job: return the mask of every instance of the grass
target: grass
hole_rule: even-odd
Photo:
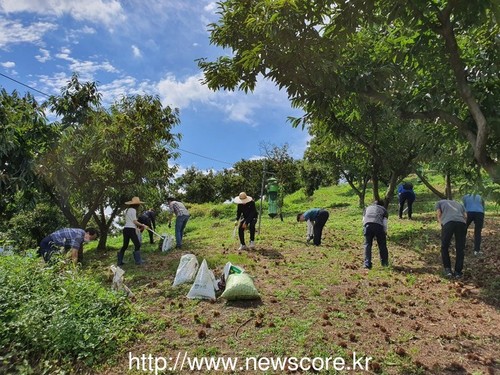
[[[395,203],[390,206],[388,247],[391,267],[383,268],[379,265],[377,246],[373,250],[374,269],[367,273],[362,269],[363,254],[362,215],[357,198],[346,185],[318,189],[312,198],[306,198],[301,191],[286,197],[283,209],[284,221],[269,218],[263,211],[255,251],[238,251],[238,240],[232,236],[236,205],[188,205],[191,214],[182,250],[160,253],[156,244],[145,243],[142,248],[145,266],[137,266],[133,263],[131,246],[126,253],[125,282],[135,294],[134,308],[146,319],[137,329],[139,338],[132,345],[134,352],[175,357],[179,351],[201,356],[341,356],[348,360],[354,352],[374,357],[372,372],[387,374],[445,373],[459,363],[470,373],[487,373],[498,369],[497,354],[500,346],[495,338],[497,328],[500,324],[499,308],[500,280],[498,273],[500,241],[500,217],[497,211],[488,211],[483,243],[486,255],[483,260],[471,257],[469,233],[465,280],[457,284],[440,277],[439,228],[435,220],[434,203],[438,200],[414,179],[417,197],[414,207],[414,220],[399,220]],[[226,261],[241,266],[252,276],[261,296],[261,300],[227,302],[220,299],[214,302],[186,299],[190,284],[171,287],[181,255],[195,253],[200,264],[203,258],[219,278]],[[122,237],[109,238],[106,251],[97,250],[91,245],[86,249],[83,272],[109,288],[109,265],[116,262],[116,252],[121,246]],[[295,222],[296,214],[312,207],[325,207],[331,216],[324,230],[322,247],[305,244],[305,224]],[[99,374],[127,373],[127,355],[130,346],[124,346],[112,360],[115,365],[95,370]],[[173,234],[173,229],[161,224],[156,232]],[[444,335],[451,338],[445,342],[434,339]]]

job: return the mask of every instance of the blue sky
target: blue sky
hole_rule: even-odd
[[[5,75],[48,94],[58,94],[75,71],[83,81],[97,81],[105,103],[110,103],[122,95],[145,94],[159,95],[163,104],[179,108],[181,124],[173,130],[182,133],[183,137],[180,143],[181,157],[174,162],[182,169],[192,166],[202,170],[227,168],[240,159],[252,159],[261,157],[261,145],[265,143],[280,146],[288,142],[293,157],[301,158],[308,139],[307,131],[292,128],[286,116],[300,116],[300,111],[291,108],[285,93],[278,90],[272,82],[261,80],[253,94],[238,92],[213,92],[201,84],[202,75],[195,61],[199,58],[213,59],[218,56],[231,53],[209,44],[208,24],[217,20],[216,2],[205,0],[0,0],[0,72]],[[0,86],[10,92],[14,90],[24,94],[28,89],[0,75]],[[198,156],[193,153],[229,163],[222,163]],[[42,95],[32,92],[41,102],[45,99]]]

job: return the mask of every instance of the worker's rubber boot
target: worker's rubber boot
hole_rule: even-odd
[[[124,252],[118,251],[117,254],[117,265],[120,266],[124,265],[123,260],[124,256]]]
[[[133,254],[136,266],[137,265],[142,265],[144,262],[141,257],[141,255],[140,251],[134,251]]]

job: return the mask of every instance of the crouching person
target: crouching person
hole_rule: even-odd
[[[58,251],[60,247],[64,247],[66,250],[70,250],[72,260],[75,265],[83,260],[83,244],[96,239],[99,235],[98,231],[92,228],[83,229],[75,228],[63,228],[51,234],[43,239],[40,243],[40,247],[37,253],[43,258],[45,262],[49,262],[51,257],[54,252]]]

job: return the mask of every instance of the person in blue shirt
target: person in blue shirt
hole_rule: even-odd
[[[71,254],[72,260],[75,265],[82,261],[83,251],[83,244],[96,239],[99,235],[98,231],[92,228],[83,229],[77,228],[64,228],[54,232],[43,239],[40,243],[40,247],[38,253],[44,260],[45,262],[49,262],[53,253],[57,251],[59,247],[64,247],[66,251],[71,250]]]
[[[468,194],[463,197],[463,202],[466,212],[467,216],[466,223],[467,229],[472,222],[474,222],[474,255],[482,255],[481,246],[481,233],[484,223],[484,218],[485,204],[483,198],[478,194]]]
[[[404,211],[405,202],[407,202],[408,207],[407,211],[409,219],[412,219],[412,206],[415,200],[416,196],[413,190],[413,185],[408,182],[404,182],[398,186],[398,190],[399,210],[399,218],[402,219]]]
[[[326,210],[318,208],[313,208],[297,215],[297,222],[301,222],[306,221],[308,226],[307,235],[307,243],[312,239],[315,246],[321,245],[321,241],[322,233],[324,227],[329,217],[329,212]]]

